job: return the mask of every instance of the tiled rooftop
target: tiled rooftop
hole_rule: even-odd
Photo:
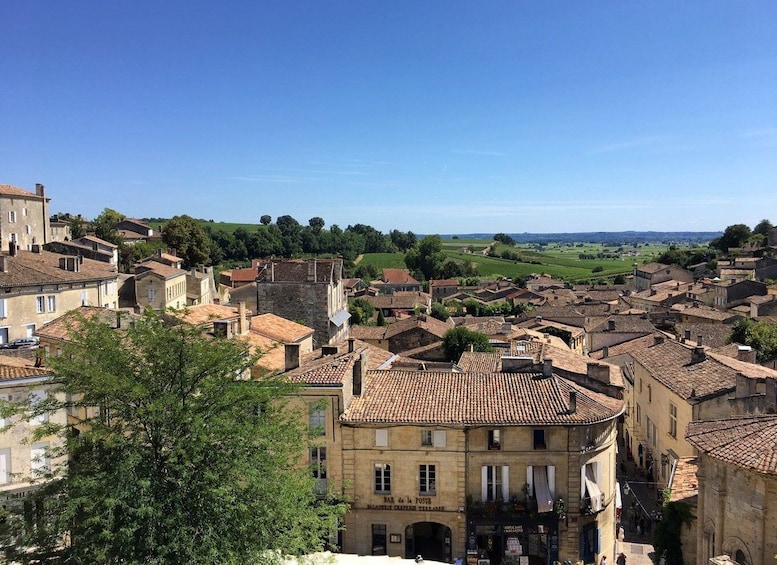
[[[167,279],[173,278],[177,276],[186,275],[186,271],[179,269],[152,259],[136,265],[135,269],[138,278],[142,277],[146,272],[151,272]]]
[[[103,323],[114,329],[119,328],[126,329],[129,325],[131,319],[139,317],[136,314],[124,311],[112,310],[104,308],[91,306],[82,306],[70,311],[41,327],[36,331],[36,335],[42,339],[63,340],[67,340],[70,334],[78,329],[80,317],[90,320],[97,318]]]
[[[51,374],[48,369],[41,367],[34,367],[34,362],[30,360],[13,356],[0,355],[0,381],[8,381],[46,375]]]
[[[426,305],[431,299],[430,295],[422,292],[410,291],[400,291],[389,295],[367,296],[361,297],[365,300],[369,301],[375,308],[388,309],[412,309],[417,305]]]
[[[284,342],[295,342],[305,338],[313,333],[314,329],[286,319],[271,313],[268,313],[256,316],[251,319],[251,332],[256,333],[277,341]]]
[[[367,376],[364,396],[355,399],[342,417],[344,423],[373,423],[459,425],[533,425],[565,425],[588,424],[615,417],[622,411],[623,401],[593,392],[557,376],[543,378],[538,373],[462,373],[442,372],[370,371]],[[569,410],[570,392],[577,392],[577,410],[572,414]]]
[[[18,187],[6,184],[0,184],[0,195],[13,196],[23,197],[28,198],[32,197],[34,198],[38,196],[36,194]]]
[[[383,271],[383,282],[390,284],[419,284],[419,281],[412,277],[407,270],[403,269],[389,268],[385,268]]]
[[[239,317],[239,312],[238,307],[215,304],[204,304],[200,305],[190,306],[177,312],[175,316],[190,324],[198,326],[210,323],[216,320],[233,319]]]
[[[40,285],[69,282],[114,279],[117,275],[116,267],[100,261],[85,259],[79,267],[79,272],[69,271],[59,267],[59,260],[65,256],[46,251],[35,253],[31,251],[18,251],[16,256],[4,255],[7,272],[0,272],[0,287],[6,287]]]
[[[711,421],[693,422],[689,424],[686,438],[690,444],[713,458],[756,473],[771,475],[777,475],[777,415],[735,417]]]

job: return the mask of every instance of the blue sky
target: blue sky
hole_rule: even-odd
[[[355,223],[427,233],[665,230],[714,231],[739,222],[752,226],[764,217],[777,221],[777,2],[587,2],[331,1],[187,2],[106,1],[5,2],[0,10],[0,181],[34,191],[35,182],[46,184],[52,210],[95,216],[106,206],[135,217],[187,215],[220,221],[257,222],[261,214],[292,215],[303,224],[313,215],[343,227]]]

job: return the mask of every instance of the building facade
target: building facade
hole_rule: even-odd
[[[2,250],[8,251],[12,241],[19,250],[31,250],[33,245],[42,245],[50,241],[50,221],[48,213],[48,203],[50,199],[45,196],[45,189],[43,185],[37,183],[35,193],[10,185],[0,184],[0,238]]]

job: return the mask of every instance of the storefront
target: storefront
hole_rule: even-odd
[[[468,525],[467,565],[549,565],[558,560],[559,549],[558,528],[558,519],[554,513],[547,516],[506,521],[471,520]]]

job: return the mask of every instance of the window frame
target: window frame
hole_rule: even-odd
[[[436,496],[436,464],[422,463],[424,464],[419,464],[419,494],[426,496]]]
[[[676,439],[677,437],[677,406],[670,402],[669,407],[669,435]]]
[[[374,463],[373,470],[373,488],[375,494],[391,494],[391,463]]]
[[[56,295],[47,295],[46,300],[47,311],[50,313],[56,312]]]
[[[38,295],[40,296],[36,296],[36,313],[40,314],[45,312],[46,300],[44,295]]]
[[[430,430],[421,430],[421,446],[433,446],[433,430],[429,429]]]
[[[548,444],[546,430],[543,428],[536,428],[532,430],[533,442],[533,450],[548,450]],[[541,442],[538,442],[538,438],[542,440]]]
[[[487,446],[488,450],[494,450],[496,451],[501,450],[502,443],[501,432],[503,431],[497,428],[495,429],[489,429],[487,433]]]
[[[313,435],[322,436],[326,436],[326,407],[322,407],[317,404],[311,404],[309,407],[309,424],[310,430]]]

